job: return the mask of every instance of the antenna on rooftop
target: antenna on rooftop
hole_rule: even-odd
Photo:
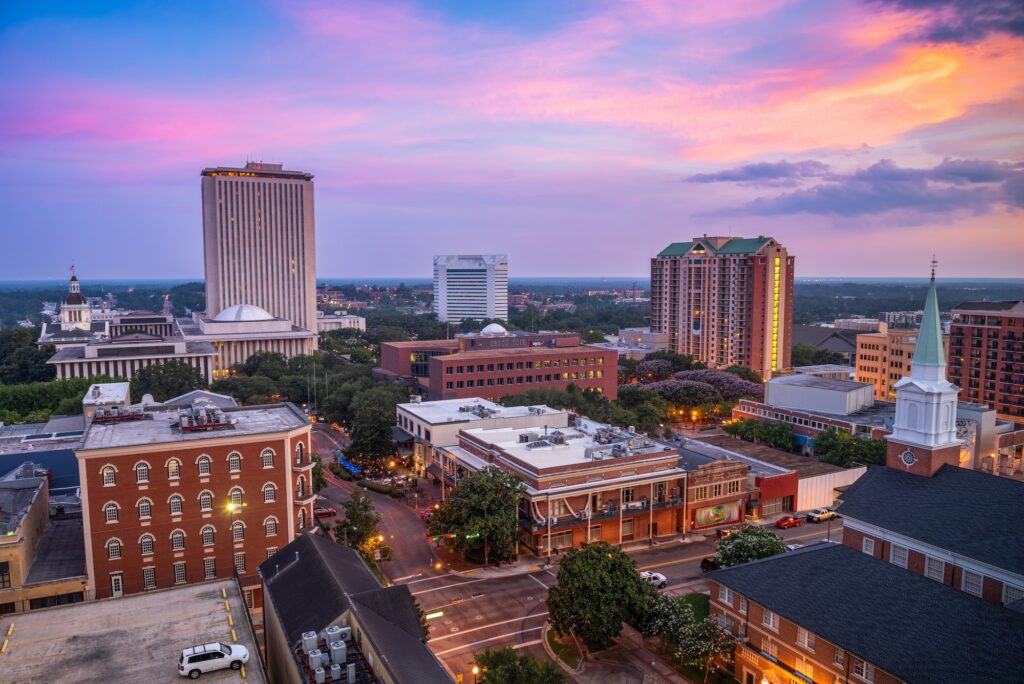
[[[935,254],[933,254],[932,259],[930,263],[931,269],[931,277],[934,281],[937,266],[938,264]]]

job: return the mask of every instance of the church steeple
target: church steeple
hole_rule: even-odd
[[[927,367],[932,369],[945,368],[946,364],[943,342],[943,337],[936,289],[935,270],[937,263],[933,257],[930,283],[924,307],[923,314],[915,349],[912,360],[912,377],[917,377],[914,373],[920,366],[923,370]],[[940,373],[933,371],[926,374],[932,379],[945,378],[945,370]]]

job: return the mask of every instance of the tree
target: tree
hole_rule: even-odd
[[[715,557],[719,565],[723,567],[728,567],[786,552],[784,542],[775,534],[764,528],[748,525],[744,526],[720,541]]]
[[[813,439],[813,448],[815,456],[821,461],[846,468],[851,467],[855,464],[874,465],[885,465],[887,448],[885,440],[876,440],[865,437],[854,437],[847,431],[840,431],[833,429],[828,429],[817,434]]]
[[[358,550],[369,539],[377,536],[381,519],[368,495],[358,487],[352,492],[352,497],[341,504],[344,511],[344,516],[334,527],[336,541]]]
[[[312,459],[314,462],[312,473],[312,484],[314,493],[320,492],[323,488],[327,486],[327,482],[324,470],[322,457],[317,453],[312,453]]]
[[[754,383],[761,383],[762,379],[759,373],[740,365],[732,365],[723,369],[724,372],[731,373],[746,381]]]
[[[275,380],[279,379],[288,372],[289,368],[288,362],[282,354],[277,352],[261,351],[257,351],[248,358],[242,365],[242,369],[245,374],[249,376],[261,375]]]
[[[571,634],[581,639],[588,649],[601,650],[609,645],[612,637],[619,634],[623,622],[640,625],[654,600],[655,590],[641,579],[631,558],[603,541],[568,551],[560,564],[556,586],[551,589],[547,598],[549,616],[556,633],[560,635]]]
[[[644,634],[648,636],[658,636],[671,646],[678,646],[684,638],[686,629],[694,622],[693,610],[684,597],[664,594],[658,594],[655,598],[643,630]]]
[[[352,441],[348,451],[351,455],[365,464],[372,466],[390,456],[394,451],[392,440],[392,429],[395,423],[396,405],[407,398],[408,389],[403,384],[390,382],[375,385],[353,399],[351,406],[352,417],[351,424]]]
[[[778,449],[789,450],[793,449],[795,437],[795,432],[791,424],[772,421],[761,421],[750,418],[741,418],[724,425],[723,429],[726,433],[748,441],[754,441],[766,444]]]
[[[518,532],[518,507],[521,494],[525,487],[519,478],[494,466],[486,466],[480,470],[462,477],[450,495],[432,515],[429,526],[432,535],[455,535],[444,539],[448,545],[465,554],[469,549],[481,548],[484,565],[488,565],[493,554],[499,561],[512,559],[515,555]]]
[[[130,388],[132,396],[139,400],[145,394],[151,394],[157,402],[161,402],[196,389],[207,389],[207,384],[199,369],[187,363],[180,361],[171,361],[166,363],[149,365],[137,371],[131,380]]]
[[[511,646],[498,651],[487,650],[476,656],[475,662],[481,671],[478,681],[482,684],[564,684],[568,679],[555,663],[548,661],[541,661],[528,653],[518,654]]]
[[[607,341],[603,332],[599,330],[587,330],[582,333],[581,337],[581,341],[586,344],[599,343],[604,343]]]
[[[55,366],[47,364],[47,360],[54,354],[55,348],[49,344],[38,348],[35,343],[40,331],[38,328],[25,328],[20,327],[0,329],[0,383],[9,385],[52,380],[56,374]]]
[[[791,363],[795,367],[813,365],[836,364],[845,365],[846,361],[842,355],[836,352],[819,349],[813,345],[803,343],[798,344],[793,347]]]
[[[692,623],[683,630],[683,639],[677,647],[676,654],[686,665],[702,669],[705,674],[705,684],[717,659],[729,660],[734,652],[736,643],[731,634],[721,627],[713,617],[709,616],[705,620]]]

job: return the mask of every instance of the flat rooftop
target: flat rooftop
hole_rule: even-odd
[[[829,378],[805,373],[797,373],[795,374],[773,378],[768,382],[777,384],[794,385],[809,388],[843,392],[848,393],[861,390],[866,387],[870,387],[870,383],[864,383],[847,380]]]
[[[398,408],[432,425],[450,423],[464,422],[469,423],[487,419],[523,417],[531,415],[552,415],[565,414],[564,410],[558,410],[545,406],[522,406],[508,407],[480,398],[462,398],[455,399],[398,404]]]
[[[185,344],[185,353],[180,353],[174,350],[175,340],[169,338],[165,344],[158,342],[149,342],[134,344],[126,343],[122,346],[112,346],[117,343],[105,342],[96,342],[91,344],[99,347],[105,352],[102,356],[86,359],[84,346],[62,347],[49,359],[48,363],[68,362],[81,360],[102,362],[122,358],[153,357],[215,356],[217,352],[212,343],[203,341],[192,342],[188,340]]]
[[[608,466],[615,460],[614,450],[615,444],[628,445],[631,440],[628,454],[620,452],[619,456],[645,455],[665,458],[677,456],[674,447],[581,417],[578,426],[552,429],[536,428],[521,428],[467,429],[464,433],[501,450],[509,456],[525,464],[539,474],[548,469],[576,465]],[[595,460],[592,456],[594,452],[602,452],[602,458]]]
[[[27,513],[41,491],[45,481],[37,476],[25,478],[0,481],[0,537],[16,533],[21,527]]]
[[[228,420],[233,422],[226,427],[207,431],[183,432],[178,428],[179,414],[177,410],[158,409],[145,412],[145,419],[103,424],[93,423],[87,431],[80,451],[158,443],[181,442],[199,442],[203,440],[283,432],[295,429],[308,424],[308,418],[292,403],[222,409]]]
[[[855,370],[854,366],[839,364],[821,364],[817,365],[812,365],[796,367],[793,368],[794,373],[799,374],[835,373],[842,373],[853,374]]]
[[[91,385],[87,391],[83,400],[83,404],[93,404],[97,403],[104,404],[125,402],[128,397],[130,389],[130,383],[126,382],[118,382],[114,383],[99,383]]]
[[[177,674],[177,660],[183,648],[210,642],[232,643],[232,629],[228,624],[222,591],[227,595],[238,641],[250,651],[250,663],[244,667],[248,684],[265,684],[266,680],[258,663],[258,647],[248,627],[243,600],[233,580],[220,580],[152,592],[0,616],[0,630],[4,634],[14,625],[7,652],[1,657],[4,684],[37,684],[41,682],[69,682],[99,684],[114,682],[136,682],[176,684],[184,680]],[[202,682],[240,682],[239,673],[227,669],[202,675]]]
[[[789,469],[747,456],[743,454],[697,440],[693,439],[687,439],[684,447],[680,448],[680,467],[688,471],[696,470],[701,466],[713,461],[726,460],[734,460],[747,464],[749,468],[748,474],[758,477],[772,477],[792,472]]]
[[[86,576],[83,523],[81,519],[54,520],[46,527],[24,584],[32,585],[56,581],[70,578]]]
[[[758,460],[775,467],[798,472],[799,478],[803,479],[820,475],[845,471],[846,469],[811,458],[793,454],[763,445],[751,443],[738,438],[726,435],[704,436],[696,440],[691,440],[687,443],[692,445],[694,441],[702,442],[745,456]]]
[[[566,355],[584,353],[589,349],[594,352],[601,351],[610,351],[593,345],[583,344],[577,346],[557,347],[542,346],[538,347],[521,347],[494,349],[488,349],[460,352],[442,357],[447,361],[463,359],[473,359],[495,357],[508,357],[538,355]],[[564,372],[559,367],[558,372]]]

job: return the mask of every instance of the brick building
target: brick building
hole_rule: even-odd
[[[294,405],[284,404],[221,409],[199,402],[187,408],[156,407],[132,416],[116,418],[95,415],[76,454],[79,468],[90,598],[104,598],[237,574],[251,604],[259,606],[258,564],[314,524],[312,478],[308,419]]]
[[[651,331],[668,334],[668,348],[678,353],[692,355],[714,367],[740,365],[760,373],[764,379],[791,366],[793,313],[794,259],[783,246],[771,237],[741,238],[703,236],[692,241],[671,244],[651,260],[651,296],[650,313]]]
[[[458,336],[454,339],[381,343],[381,366],[373,371],[376,378],[403,381],[434,400],[480,397],[492,400],[537,389],[564,389],[572,384],[584,389],[595,389],[610,399],[617,398],[617,355],[615,351],[582,344],[578,333],[542,333],[508,332],[499,324],[490,324],[479,333]]]
[[[910,374],[912,358],[916,344],[918,332],[916,329],[910,330],[890,329],[886,328],[881,331],[857,335],[856,370],[856,381],[873,385],[875,398],[881,400],[892,400],[895,396],[895,384],[905,376]],[[948,336],[943,335],[944,348],[948,348]]]
[[[991,406],[1003,417],[1024,419],[1024,301],[1006,301],[1002,302],[967,302],[953,308],[948,356],[950,380],[960,385],[960,400],[981,403]]]

